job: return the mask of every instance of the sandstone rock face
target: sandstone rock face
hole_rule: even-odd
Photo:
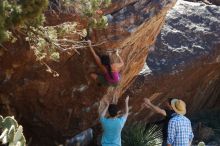
[[[60,63],[47,62],[53,69],[59,73],[59,77],[53,77],[51,73],[46,72],[46,67],[35,61],[33,53],[24,42],[19,42],[15,45],[11,45],[0,52],[0,102],[2,105],[2,110],[1,114],[15,114],[17,119],[24,125],[25,134],[30,138],[32,138],[32,142],[42,146],[55,145],[55,141],[61,141],[65,138],[76,134],[90,127],[97,125],[97,111],[99,102],[104,96],[110,100],[115,97],[116,101],[120,95],[126,90],[135,76],[139,73],[143,66],[148,53],[149,46],[153,45],[160,30],[164,22],[165,16],[168,10],[174,5],[175,1],[161,0],[123,0],[119,1],[113,1],[112,7],[107,12],[110,22],[110,26],[104,30],[94,30],[92,34],[92,40],[97,43],[106,43],[95,50],[102,53],[109,49],[113,50],[117,48],[121,49],[121,55],[126,64],[122,72],[122,79],[119,86],[115,88],[98,87],[89,77],[89,74],[98,70],[88,49],[79,50],[80,55],[74,54],[73,56],[63,55]],[[62,16],[56,21],[50,23],[54,25],[61,22]],[[57,18],[50,18],[52,20]]]
[[[153,115],[148,111],[140,110],[139,106],[144,97],[150,97],[153,102],[154,103],[159,105],[163,103],[168,97],[181,98],[186,101],[189,115],[199,110],[219,107],[220,103],[220,64],[219,60],[220,54],[220,6],[208,5],[201,3],[195,3],[183,1],[178,1],[175,6],[167,15],[166,23],[157,39],[155,47],[151,47],[151,51],[148,56],[147,63],[148,66],[142,71],[142,75],[139,75],[136,81],[127,92],[136,98],[132,101],[134,114],[134,120],[147,119]]]

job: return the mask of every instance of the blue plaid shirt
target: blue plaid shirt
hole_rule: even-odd
[[[192,141],[192,140],[194,136],[193,134],[190,120],[184,116],[180,115],[176,115],[169,121],[168,128],[168,134],[167,143],[172,145],[173,146],[189,146],[189,142]]]

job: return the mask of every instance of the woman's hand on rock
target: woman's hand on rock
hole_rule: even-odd
[[[87,41],[89,46],[91,47],[92,45],[91,40],[89,40]]]

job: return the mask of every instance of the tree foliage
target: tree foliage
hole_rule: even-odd
[[[45,0],[0,0],[0,44],[6,41],[11,41],[12,43],[16,41],[15,33],[20,32],[27,37],[24,39],[29,42],[30,46],[33,50],[37,60],[43,62],[48,59],[56,61],[59,61],[60,56],[60,52],[65,52],[70,53],[72,50],[78,53],[77,49],[85,47],[86,43],[82,38],[86,37],[90,28],[105,28],[107,25],[107,18],[103,13],[102,9],[110,5],[111,0],[50,0],[50,2],[55,1],[62,9],[69,8],[73,9],[86,20],[88,24],[85,28],[79,27],[77,22],[65,22],[56,26],[43,26],[44,18],[44,13],[47,9],[48,12],[48,4],[52,4]],[[73,36],[77,36],[75,40],[71,40]]]
[[[75,6],[77,10],[77,12],[79,12],[88,19],[88,25],[89,27],[98,28],[105,28],[108,24],[107,22],[108,20],[106,16],[103,16],[103,11],[101,9],[108,7],[111,3],[111,0],[76,0],[75,3],[78,6]]]
[[[0,3],[0,43],[9,39],[12,35],[11,31],[12,31],[16,29],[21,28],[25,26],[34,26],[41,25],[44,19],[44,17],[43,13],[46,9],[48,5],[48,0],[1,0]]]

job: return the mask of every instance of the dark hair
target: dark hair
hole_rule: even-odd
[[[108,55],[103,55],[99,58],[101,59],[101,63],[105,66],[108,72],[108,73],[113,80],[111,65],[110,58]]]
[[[115,104],[110,104],[108,110],[109,113],[111,117],[113,117],[117,116],[118,112],[118,106]]]
[[[171,101],[175,98],[168,98],[167,100],[171,106]]]

